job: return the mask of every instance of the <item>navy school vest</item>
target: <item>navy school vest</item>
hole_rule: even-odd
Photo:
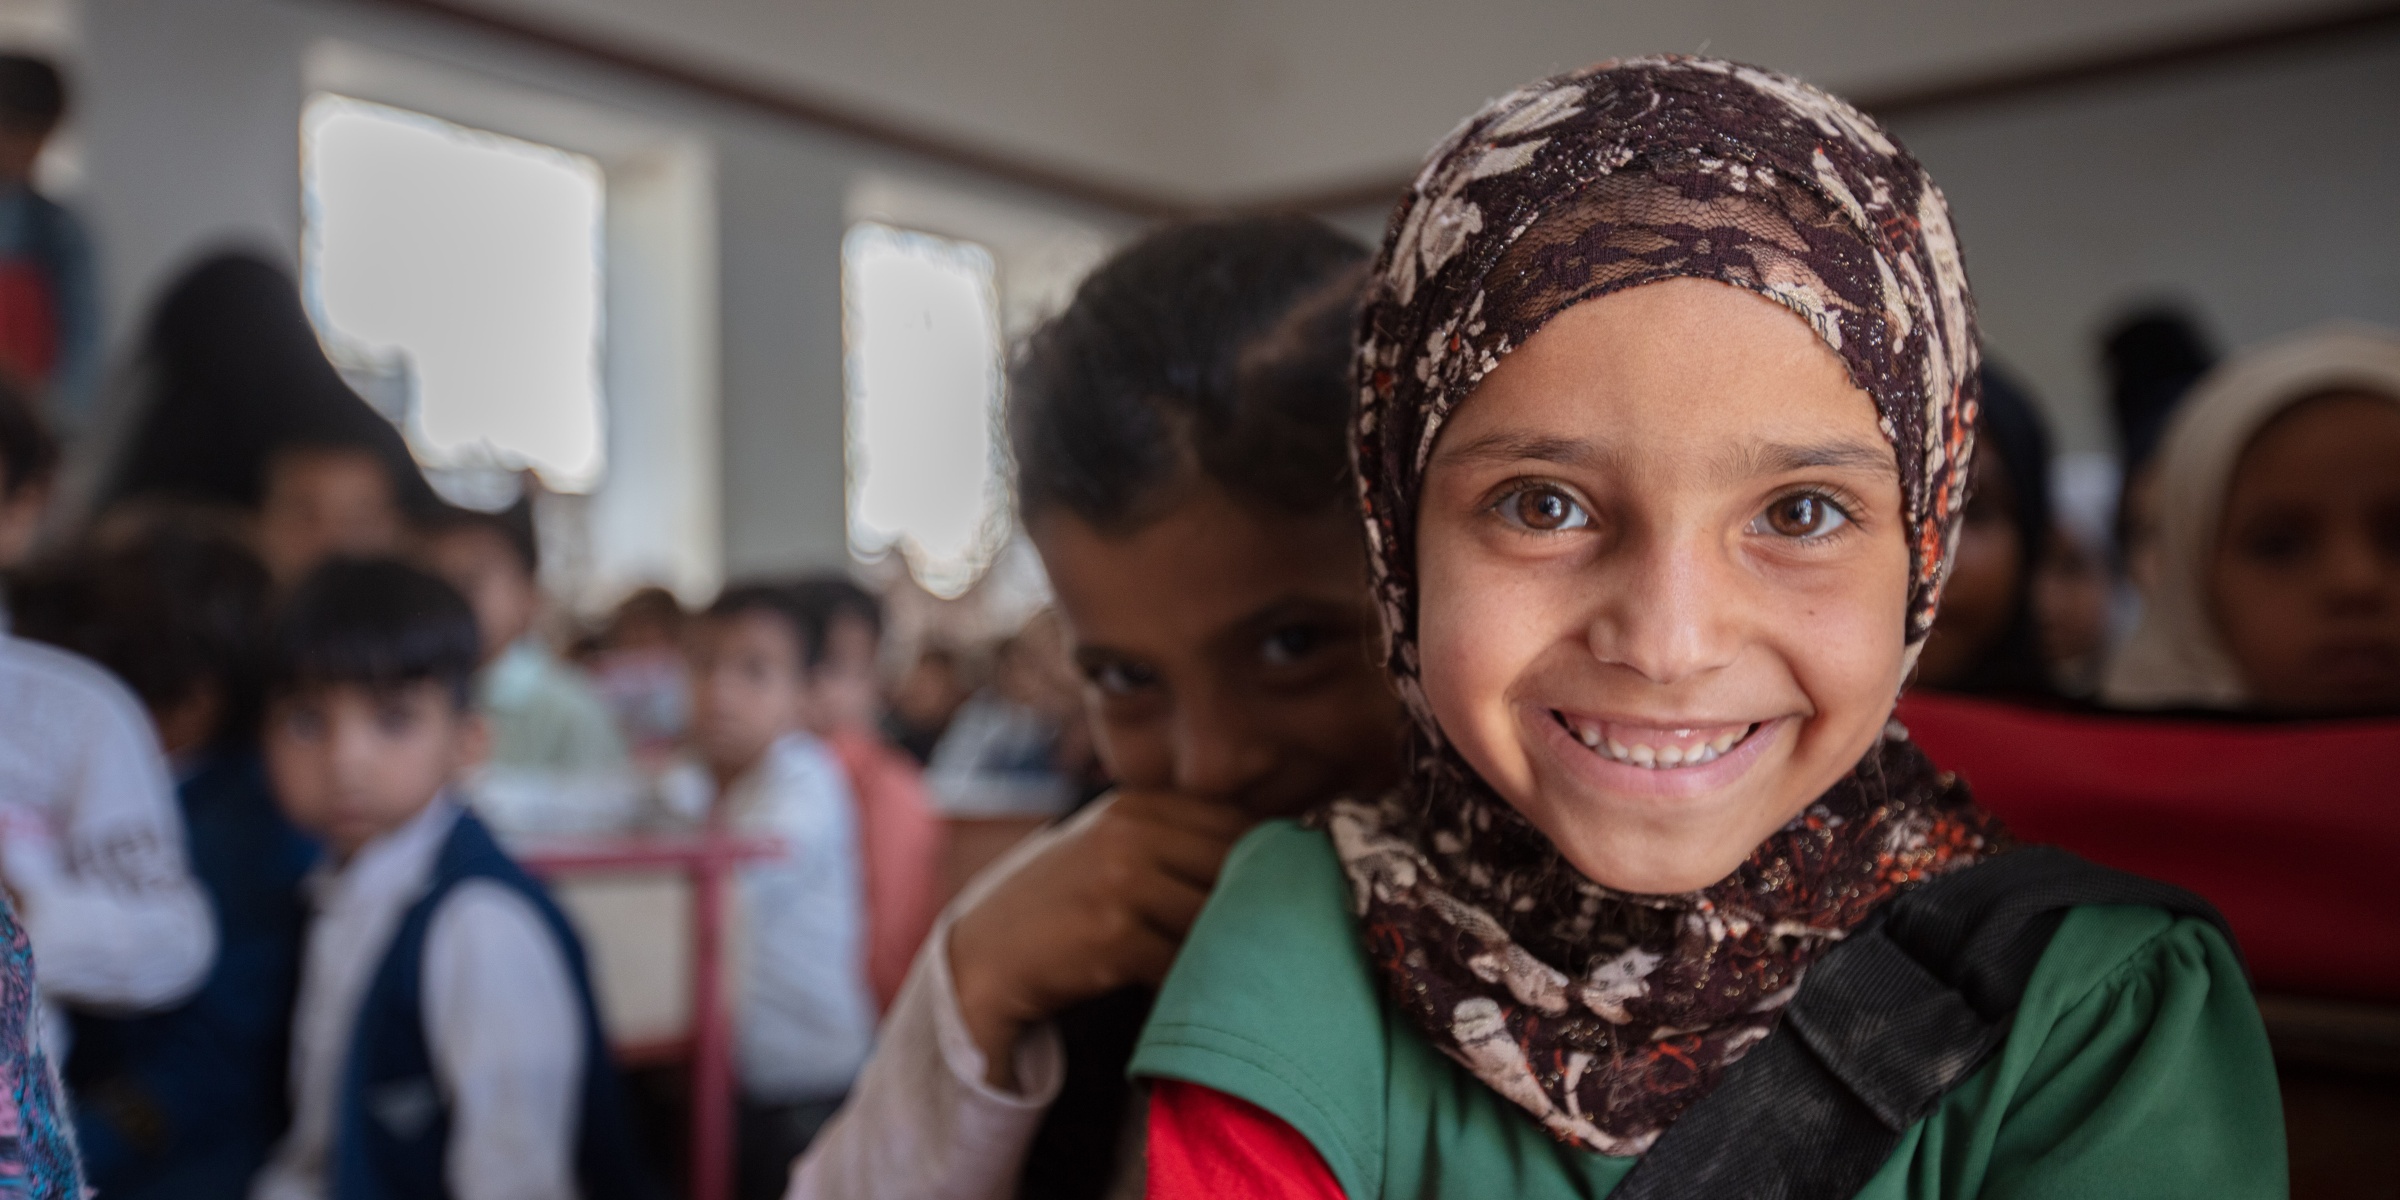
[[[421,1009],[421,969],[426,938],[436,909],[456,886],[471,879],[490,880],[526,897],[548,926],[566,959],[578,993],[585,1061],[573,1159],[582,1200],[652,1200],[661,1193],[634,1141],[593,997],[580,940],[544,888],[501,849],[484,825],[472,813],[462,813],[437,857],[424,892],[404,915],[361,1003],[336,1120],[332,1169],[332,1200],[450,1200],[444,1169],[451,1117],[434,1072]]]
[[[287,1046],[305,916],[298,886],[317,855],[316,846],[278,813],[257,752],[245,746],[220,747],[178,788],[193,871],[214,904],[218,950],[201,990],[172,1009],[129,1017],[73,1012],[74,1036],[65,1074],[88,1181],[111,1200],[242,1200],[286,1122]]]

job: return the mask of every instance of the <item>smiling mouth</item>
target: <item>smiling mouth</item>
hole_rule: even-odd
[[[1716,760],[1751,737],[1764,723],[1673,728],[1612,722],[1551,710],[1551,715],[1569,736],[1600,756],[1625,765],[1651,770],[1668,770],[1700,766]]]

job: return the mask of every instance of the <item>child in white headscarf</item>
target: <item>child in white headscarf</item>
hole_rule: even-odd
[[[2211,708],[2322,715],[2400,711],[2400,333],[2349,324],[2311,332],[2259,348],[2220,367],[2200,383],[2167,433],[2161,453],[2159,571],[2140,623],[2103,678],[2102,697],[2112,705],[2143,708]]]

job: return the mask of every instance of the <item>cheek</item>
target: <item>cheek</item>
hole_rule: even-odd
[[[1165,721],[1111,715],[1104,704],[1087,699],[1085,712],[1095,738],[1095,749],[1111,777],[1122,786],[1139,789],[1165,789],[1173,784],[1173,754],[1170,734]]]
[[[1445,737],[1485,776],[1503,789],[1525,771],[1509,707],[1512,684],[1526,675],[1545,647],[1574,634],[1573,620],[1537,581],[1509,575],[1499,564],[1482,563],[1464,537],[1442,538],[1430,529],[1420,541],[1420,599],[1418,639],[1420,677],[1428,704]]]

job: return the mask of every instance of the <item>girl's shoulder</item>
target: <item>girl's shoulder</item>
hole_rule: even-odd
[[[2280,1196],[2285,1169],[2278,1085],[2261,1020],[2233,946],[2210,922],[2143,906],[2085,906],[2067,911],[2034,971],[1999,1052],[1904,1136],[1902,1146],[1861,1196],[1867,1200],[1995,1194],[2184,1194]]]
[[[1273,821],[1254,830],[1235,847],[1163,985],[1130,1067],[1135,1076],[1184,1080],[1243,1097],[1292,1125],[1317,1148],[1337,1177],[1352,1186],[1380,1171],[1383,1102],[1389,1073],[1387,1013],[1351,917],[1348,885],[1327,836],[1289,821]]]

